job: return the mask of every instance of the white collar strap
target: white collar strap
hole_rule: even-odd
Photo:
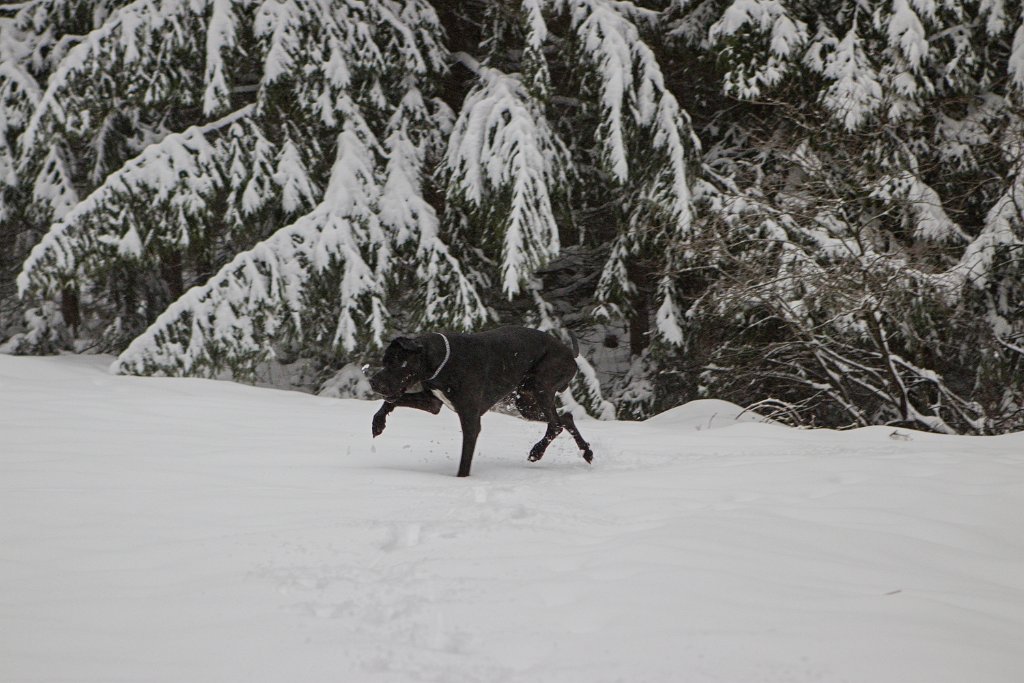
[[[432,376],[425,381],[430,381],[434,380],[446,365],[450,357],[450,350],[451,352],[449,341],[445,335],[439,332],[435,334],[439,334],[444,342],[445,348],[445,354],[444,358]]]

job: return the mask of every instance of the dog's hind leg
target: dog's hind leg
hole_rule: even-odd
[[[592,463],[593,459],[593,453],[588,442],[584,440],[575,424],[573,416],[569,411],[560,416],[562,425],[568,430],[573,437],[577,445],[582,452],[582,456],[587,463]]]
[[[528,420],[548,423],[548,428],[543,438],[530,450],[529,461],[534,462],[542,458],[547,447],[562,429],[561,424],[551,420],[546,404],[546,399],[544,393],[536,388],[530,380],[519,386],[513,395],[515,405],[522,416]]]
[[[533,446],[528,457],[529,462],[536,462],[542,458],[548,446],[563,430],[563,424],[557,412],[554,402],[554,395],[546,392],[537,391],[533,394],[536,399],[536,403],[543,412],[547,422],[547,430],[541,440]]]
[[[549,423],[545,434],[539,442],[533,446],[528,457],[529,462],[536,462],[542,458],[549,444],[556,438],[563,428],[561,424],[555,424]]]
[[[526,384],[522,384],[513,394],[513,397],[516,408],[524,418],[531,421],[546,422],[547,418],[544,412],[541,408],[538,397],[534,391]]]

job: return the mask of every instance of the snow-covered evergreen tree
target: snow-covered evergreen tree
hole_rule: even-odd
[[[566,402],[598,415],[643,416],[690,398],[710,395],[773,407],[795,422],[836,425],[884,423],[986,434],[1024,426],[1024,184],[1024,9],[1018,0],[669,0],[639,4],[614,0],[524,0],[450,4],[415,0],[28,0],[0,11],[0,336],[13,353],[88,346],[118,353],[122,372],[251,376],[270,359],[303,360],[323,376],[345,365],[347,376],[395,332],[523,322],[583,341],[582,369]]]
[[[230,259],[209,281],[180,301],[132,346],[118,367],[138,372],[216,372],[227,369],[245,376],[271,352],[271,337],[284,327],[315,353],[353,349],[357,336],[379,344],[388,321],[384,295],[399,247],[413,240],[418,244],[408,252],[425,260],[421,272],[433,288],[456,289],[423,305],[429,319],[455,318],[468,328],[485,317],[474,290],[438,236],[434,210],[423,201],[419,187],[433,126],[445,108],[422,94],[442,64],[439,27],[430,7],[421,3],[270,2],[183,9],[178,14],[145,2],[131,5],[132,27],[182,22],[179,32],[208,37],[204,45],[190,43],[181,49],[205,48],[205,60],[196,55],[190,64],[206,64],[205,72],[187,77],[162,72],[159,60],[137,58],[157,81],[175,82],[198,102],[201,87],[203,117],[228,110],[230,89],[224,78],[224,54],[259,55],[261,78],[254,88],[255,101],[210,124],[165,136],[113,173],[36,247],[19,281],[22,291],[52,292],[64,282],[102,282],[105,272],[163,272],[169,262],[195,277],[208,278],[211,267]],[[115,35],[118,45],[138,47],[138,29],[129,35],[124,18],[87,45]],[[188,354],[177,358],[166,340],[185,335]],[[152,307],[130,298],[133,311],[150,320]],[[169,288],[161,309],[183,293],[180,286]],[[205,31],[189,24],[197,15],[209,21]],[[336,160],[324,180],[323,159],[333,155]],[[63,89],[51,84],[52,100],[59,101]],[[235,35],[251,36],[251,45],[239,45]],[[76,106],[62,103],[49,109],[63,112]],[[110,327],[125,329],[121,316]],[[170,312],[188,312],[185,322]],[[310,212],[288,227],[289,219]],[[260,264],[239,270],[237,263]]]
[[[703,376],[706,389],[784,398],[791,415],[810,421],[856,424],[899,423],[941,431],[991,432],[1019,423],[1020,391],[1005,389],[1022,381],[1013,341],[1019,338],[1022,300],[1014,283],[1019,260],[1002,247],[1001,273],[988,272],[991,235],[1012,251],[1014,218],[1008,210],[1015,175],[1012,131],[1017,127],[1016,59],[1009,38],[1008,17],[1021,14],[1003,3],[890,2],[737,0],[723,3],[676,2],[673,11],[673,35],[722,67],[722,93],[745,102],[729,126],[720,127],[706,160],[705,218],[722,237],[714,263],[724,275],[695,301],[690,314],[708,323],[706,336],[717,340]]]
[[[661,67],[652,49],[645,42],[635,21],[654,21],[653,13],[630,6],[627,13],[617,4],[593,0],[568,0],[554,4],[569,16],[574,61],[580,64],[579,82],[583,93],[590,95],[598,119],[595,137],[600,146],[597,159],[600,169],[611,181],[621,204],[617,209],[618,230],[611,242],[609,256],[597,288],[598,312],[607,316],[636,310],[638,284],[632,270],[639,270],[641,278],[655,282],[653,301],[656,337],[673,344],[680,344],[682,336],[674,279],[685,253],[685,243],[692,235],[690,163],[699,147],[686,113],[682,110],[674,94],[667,89]],[[642,333],[646,333],[646,320],[640,322]]]

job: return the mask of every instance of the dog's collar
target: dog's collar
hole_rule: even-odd
[[[450,357],[450,350],[451,352],[449,341],[445,335],[439,332],[435,334],[439,334],[444,342],[445,348],[445,354],[444,358],[432,376],[425,381],[431,381],[435,379],[446,365]]]

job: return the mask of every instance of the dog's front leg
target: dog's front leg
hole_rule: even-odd
[[[424,391],[402,395],[395,402],[385,401],[381,407],[374,416],[372,422],[372,431],[373,437],[379,436],[385,429],[387,416],[397,407],[410,407],[435,414],[439,413],[443,404],[438,398],[429,392]]]
[[[386,426],[386,419],[388,414],[393,411],[397,404],[385,401],[379,410],[374,415],[372,421],[372,436],[375,438],[383,432]]]
[[[459,412],[459,416],[463,434],[463,440],[460,464],[457,476],[462,477],[469,476],[476,443],[480,430],[480,416],[474,413],[471,414]]]

